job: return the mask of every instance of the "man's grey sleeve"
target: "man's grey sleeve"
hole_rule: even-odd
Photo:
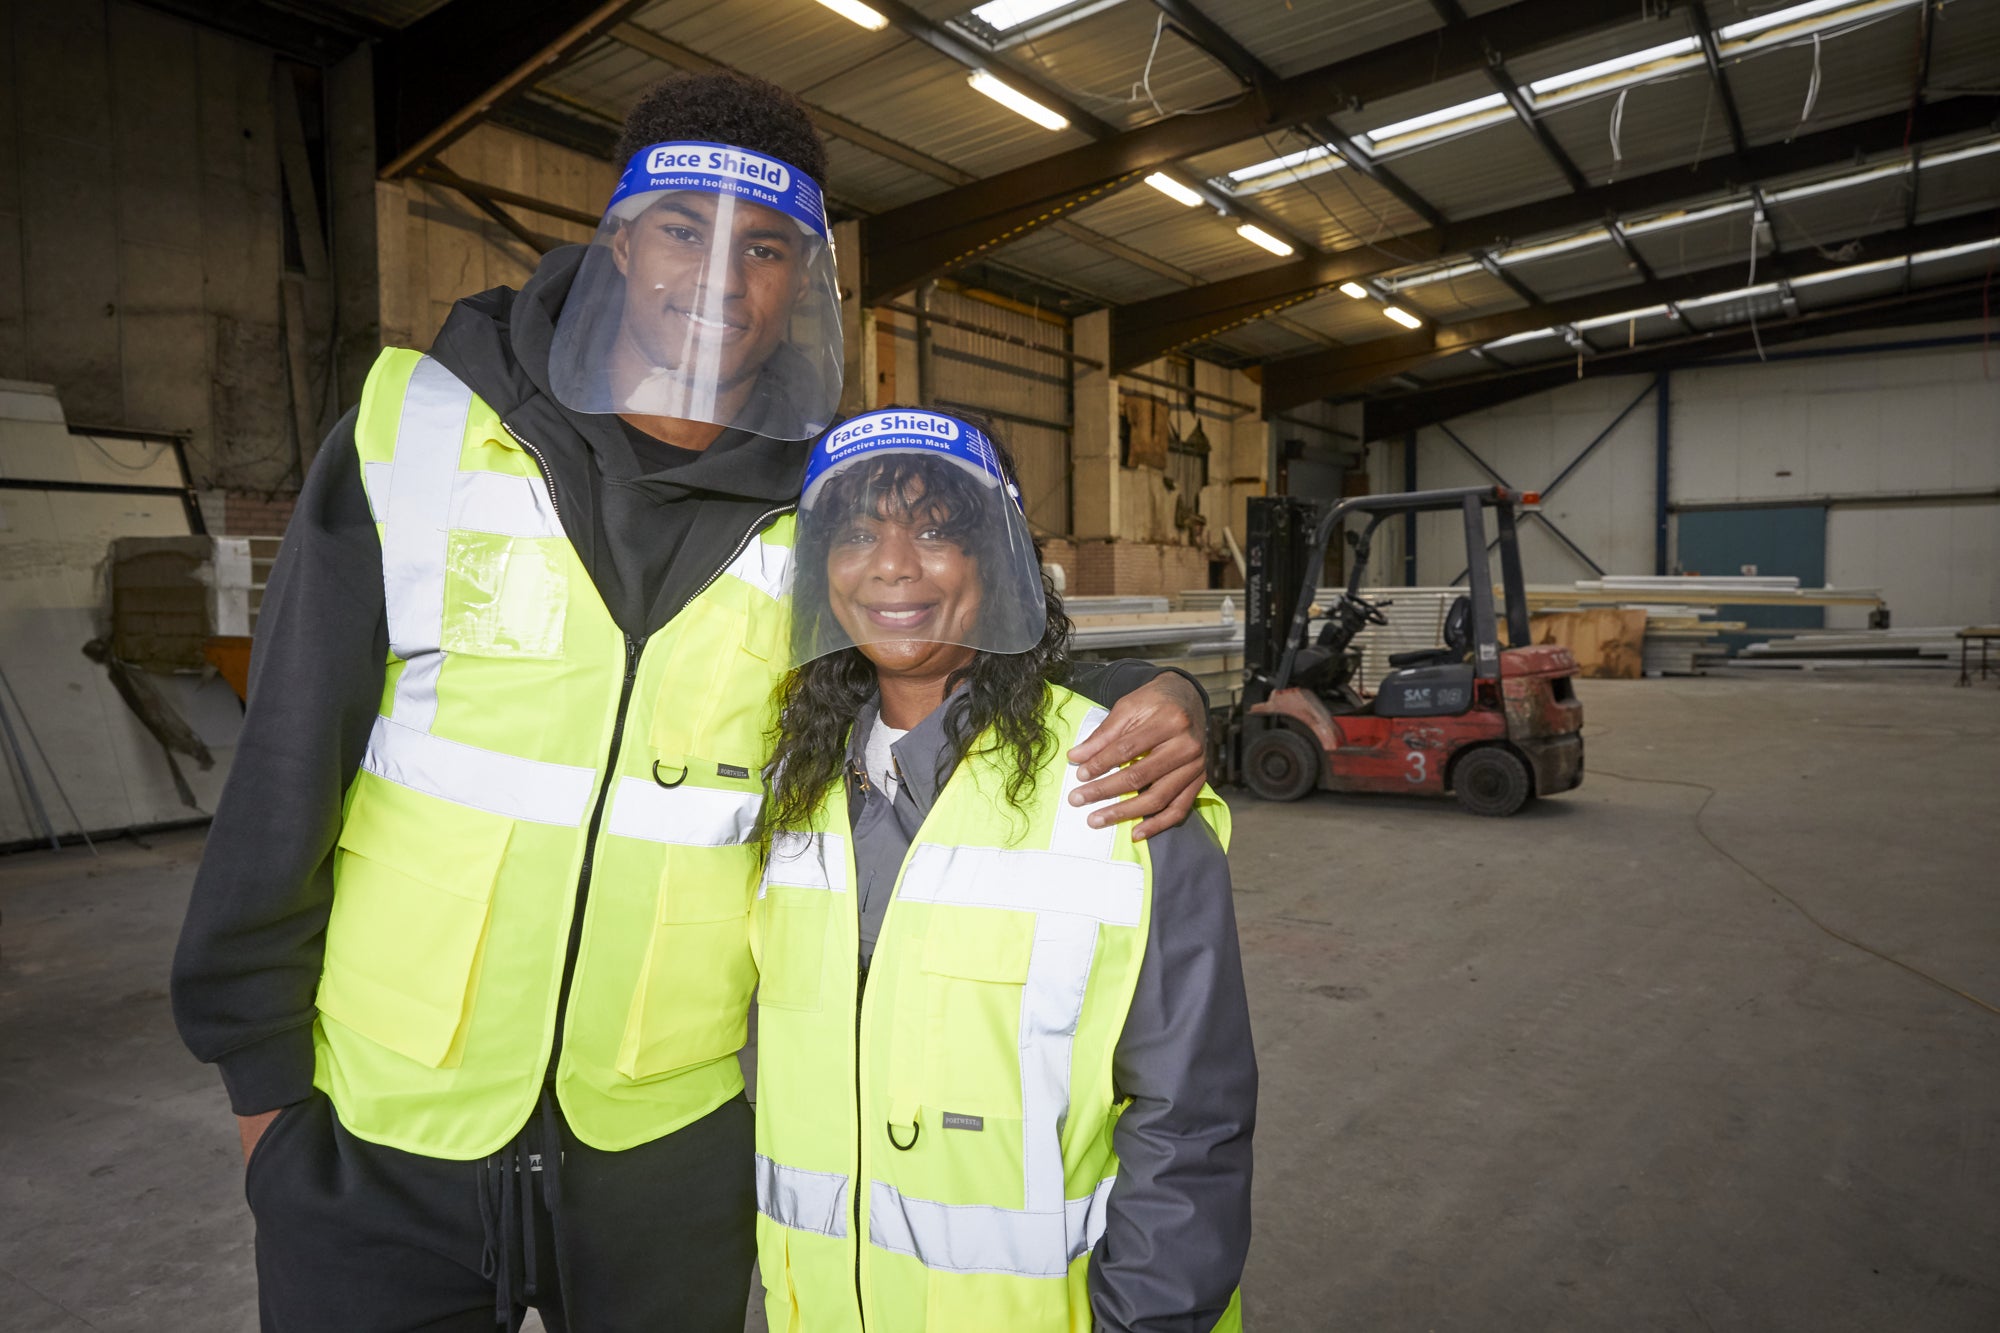
[[[198,1058],[218,1065],[234,1111],[241,1116],[277,1109],[310,1095],[314,1070],[313,1021],[326,924],[332,901],[332,859],[346,789],[359,766],[380,702],[388,650],[380,546],[362,482],[350,411],[333,429],[304,484],[259,613],[245,721],[198,871],[173,966],[171,988],[174,1015],[183,1040]]]
[[[1103,1333],[1206,1333],[1223,1314],[1239,1284],[1250,1240],[1252,1141],[1256,1110],[1257,1076],[1226,858],[1209,825],[1197,817],[1150,840],[1154,880],[1151,926],[1140,978],[1113,1064],[1116,1090],[1133,1099],[1113,1131],[1121,1166],[1108,1203],[1107,1229],[1092,1257],[1089,1282],[1095,1326]]]

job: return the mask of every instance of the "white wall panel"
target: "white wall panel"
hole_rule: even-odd
[[[1984,348],[1972,345],[1735,365],[1678,372],[1672,377],[1671,497],[1675,502],[1796,501],[2000,490],[2000,375],[1989,379]],[[1833,504],[1828,525],[1827,577],[1835,585],[1882,588],[1897,625],[1991,623],[2000,613],[2000,501],[1974,499],[1952,503]],[[1655,409],[1647,400],[1545,504],[1551,517],[1610,572],[1651,572],[1653,560]],[[1515,486],[1539,490],[1645,386],[1643,377],[1586,381],[1456,420],[1450,427]],[[1419,583],[1448,581],[1465,563],[1456,519],[1436,514],[1419,520]],[[1435,428],[1419,433],[1418,484],[1422,489],[1490,481]],[[1523,561],[1530,582],[1565,582],[1589,572],[1533,521],[1523,527]],[[1368,471],[1377,492],[1404,489],[1401,442],[1372,444]],[[1391,524],[1378,537],[1373,582],[1402,583],[1400,524]],[[1934,337],[1960,329],[1876,334],[1879,341]]]

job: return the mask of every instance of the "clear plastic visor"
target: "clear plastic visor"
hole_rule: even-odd
[[[801,663],[855,646],[880,667],[913,666],[929,659],[939,644],[1001,654],[1023,653],[1041,641],[1046,623],[1046,600],[1032,536],[1010,488],[1000,479],[953,457],[924,449],[874,451],[812,479],[798,520],[793,612],[795,660]]]
[[[636,193],[616,202],[596,233],[558,318],[550,362],[551,390],[566,406],[582,412],[654,415],[739,427],[776,439],[804,439],[823,431],[836,410],[841,386],[841,330],[832,249],[823,234],[778,208],[724,192],[696,188]]]

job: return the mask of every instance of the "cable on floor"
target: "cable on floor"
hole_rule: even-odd
[[[1803,918],[1826,935],[1852,948],[1900,968],[1926,982],[1996,1016],[2000,1016],[2000,1007],[1912,964],[1827,925],[1795,897],[1760,874],[1715,840],[1703,825],[1702,818],[1708,806],[1718,793],[1717,789],[1699,782],[1628,775],[1594,767],[1589,770],[1591,775],[1638,783],[1684,787],[1702,791],[1706,796],[1693,814],[1694,829],[1713,850],[1786,903]]]

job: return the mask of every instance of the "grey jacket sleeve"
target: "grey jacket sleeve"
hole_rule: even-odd
[[[1178,668],[1164,667],[1139,659],[1120,659],[1110,662],[1077,662],[1072,664],[1068,687],[1099,704],[1109,706],[1125,695],[1151,682],[1163,674],[1176,674],[1189,682],[1207,705],[1208,697],[1204,688],[1194,676]]]
[[[380,546],[363,487],[350,412],[331,432],[306,480],[260,609],[245,722],[204,851],[173,965],[171,988],[174,1014],[182,1039],[199,1059],[218,1064],[234,1111],[243,1116],[279,1108],[310,1095],[314,1068],[312,1029],[326,923],[332,900],[332,858],[346,790],[359,766],[380,702],[388,650]]]
[[[1223,1314],[1240,1282],[1250,1239],[1252,1140],[1256,1109],[1257,1075],[1226,858],[1208,824],[1196,817],[1150,841],[1155,876],[1150,932],[1135,995],[1114,1060],[1115,1089],[1132,1100],[1113,1132],[1121,1166],[1109,1200],[1107,1228],[1091,1259],[1088,1289],[1099,1333],[1206,1333]]]

